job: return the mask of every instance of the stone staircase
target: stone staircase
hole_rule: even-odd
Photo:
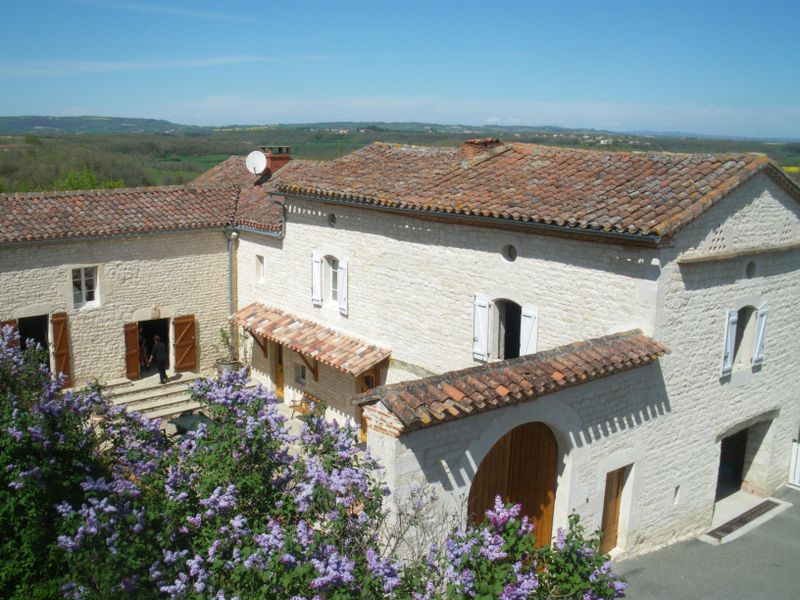
[[[206,375],[184,372],[170,375],[168,383],[161,385],[157,374],[149,375],[136,381],[121,379],[111,381],[103,386],[103,396],[116,405],[126,405],[128,409],[144,413],[148,418],[161,418],[161,427],[169,433],[174,433],[175,428],[168,420],[189,412],[195,412],[203,406],[192,400],[189,393],[189,387],[197,380]],[[290,430],[294,435],[299,432],[300,422],[289,404],[281,403],[277,405],[279,413],[286,417]],[[252,380],[245,386],[252,389],[258,382]]]
[[[186,372],[171,375],[167,384],[160,384],[157,374],[148,376],[136,381],[122,379],[110,382],[104,387],[104,396],[115,405],[126,405],[129,410],[133,410],[143,413],[150,418],[161,418],[163,425],[170,419],[185,413],[195,411],[201,407],[199,403],[192,400],[188,391],[191,384],[202,376],[199,374]]]

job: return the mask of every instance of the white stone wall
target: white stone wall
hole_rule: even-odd
[[[244,233],[239,244],[239,307],[254,301],[276,306],[391,349],[393,358],[436,373],[476,364],[472,357],[473,293],[480,293],[492,299],[503,298],[539,306],[539,350],[586,338],[637,327],[651,334],[659,271],[655,251],[522,233],[428,221],[373,210],[342,207],[288,198],[286,237],[281,241]],[[349,312],[343,317],[336,306],[313,307],[311,300],[311,256],[313,252],[349,259]],[[264,255],[266,275],[263,285],[254,281],[256,254]],[[501,248],[510,243],[516,246],[519,258],[510,263],[501,256]],[[328,214],[336,214],[336,227],[328,225]]]
[[[568,513],[577,512],[589,529],[600,527],[606,473],[626,465],[630,469],[623,493],[619,536],[622,553],[637,554],[708,530],[713,513],[721,439],[750,426],[743,489],[764,496],[786,481],[791,443],[800,425],[800,382],[797,301],[800,296],[800,250],[745,254],[741,257],[678,265],[677,258],[791,244],[800,241],[800,206],[765,175],[759,175],[676,235],[673,245],[661,251],[658,303],[653,310],[654,337],[670,346],[673,352],[654,365],[553,394],[531,403],[477,415],[396,438],[391,435],[391,418],[367,411],[367,417],[384,432],[369,429],[368,446],[386,465],[390,486],[401,491],[424,478],[435,485],[444,501],[453,509],[466,499],[477,467],[493,445],[517,424],[538,420],[550,425],[559,441],[560,465],[554,527],[566,525]],[[720,376],[726,310],[754,302],[769,301],[765,362],[762,367],[742,369],[725,379]],[[756,272],[751,279],[744,274],[749,261],[755,262]]]
[[[74,381],[78,385],[89,379],[108,380],[125,377],[125,353],[123,325],[128,322],[193,314],[196,318],[198,358],[200,370],[211,370],[217,357],[214,347],[220,344],[219,330],[229,315],[227,242],[222,231],[169,233],[131,237],[70,241],[42,244],[35,243],[0,247],[0,320],[61,312],[68,313]],[[99,305],[74,308],[71,289],[71,270],[77,267],[98,265]]]
[[[368,433],[368,445],[375,456],[385,465],[388,485],[402,497],[415,483],[428,482],[442,501],[447,512],[465,514],[463,507],[469,495],[470,485],[481,462],[498,440],[518,425],[533,421],[543,422],[551,428],[559,445],[558,474],[553,533],[560,527],[566,527],[569,513],[577,513],[589,531],[601,526],[606,472],[632,465],[623,493],[619,533],[620,545],[625,551],[646,542],[649,534],[640,525],[642,512],[657,511],[663,514],[680,513],[682,507],[663,502],[646,483],[658,481],[662,470],[683,462],[683,456],[673,456],[665,463],[653,455],[654,433],[659,421],[669,417],[671,413],[659,364],[651,365],[544,396],[538,400],[480,414],[395,437],[370,429]],[[375,416],[367,409],[367,419]]]
[[[653,534],[653,540],[664,544],[675,531],[688,535],[704,530],[712,518],[721,439],[752,425],[743,488],[766,495],[786,481],[792,437],[797,435],[800,424],[800,370],[797,302],[800,297],[800,250],[745,254],[739,257],[684,264],[675,261],[684,256],[696,257],[800,243],[800,205],[763,173],[744,185],[676,235],[674,246],[664,251],[655,337],[671,347],[673,354],[661,360],[672,412],[669,418],[660,420],[656,436],[660,443],[655,457],[665,463],[660,482],[651,484],[656,501],[664,504],[673,496],[675,486],[681,485],[682,514],[663,515],[651,510],[642,515],[642,527]],[[764,365],[737,369],[728,377],[721,376],[726,310],[769,302]],[[755,276],[747,278],[746,269],[751,260],[755,266]],[[669,462],[668,457],[680,456],[682,460]]]

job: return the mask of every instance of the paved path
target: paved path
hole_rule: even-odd
[[[650,554],[618,563],[615,570],[628,579],[630,585],[625,596],[631,600],[739,600],[800,600],[800,491],[786,487],[773,495],[794,504],[789,509],[739,538],[728,543],[714,546],[696,540],[680,543]]]

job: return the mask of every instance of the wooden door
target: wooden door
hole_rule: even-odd
[[[605,489],[603,514],[601,527],[603,534],[600,549],[602,553],[607,553],[618,545],[618,530],[621,499],[625,475],[626,467],[607,473]]]
[[[18,324],[17,320],[8,320],[4,321],[0,321],[0,328],[8,325],[12,327],[18,331]],[[19,339],[15,338],[12,338],[9,345],[11,347],[19,347]]]
[[[275,392],[278,398],[283,399],[284,397],[284,375],[283,352],[281,344],[276,344],[276,350],[274,353],[275,360],[274,364],[275,386]]]
[[[124,325],[125,356],[126,376],[129,379],[138,379],[140,375],[139,352],[138,345],[139,341],[138,336],[138,323],[129,323]]]
[[[174,338],[175,372],[197,371],[196,334],[195,319],[192,314],[173,318]]]
[[[64,387],[68,388],[73,386],[71,363],[69,331],[68,328],[68,318],[66,313],[53,313],[50,318],[53,335],[53,340],[55,369],[56,373],[63,373],[65,376]]]
[[[500,495],[504,503],[521,503],[523,514],[528,515],[535,526],[536,545],[540,547],[551,543],[553,516],[557,476],[557,443],[551,430],[542,423],[528,423],[517,427],[500,439],[480,464],[470,490],[468,509],[469,518],[473,522],[479,522],[484,518],[486,509],[493,507],[496,495]]]

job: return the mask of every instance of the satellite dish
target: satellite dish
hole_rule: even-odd
[[[246,167],[249,172],[255,175],[263,173],[267,165],[267,160],[265,154],[259,150],[255,150],[248,154],[246,158]]]

